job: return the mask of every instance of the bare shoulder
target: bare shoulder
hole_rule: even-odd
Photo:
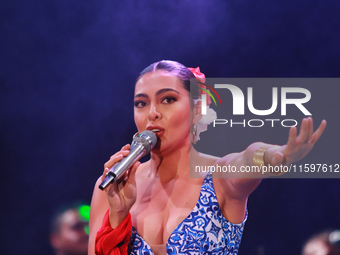
[[[89,243],[88,254],[95,254],[95,240],[97,232],[100,228],[102,223],[102,221],[106,212],[109,208],[109,205],[106,196],[106,192],[99,189],[99,186],[102,181],[102,177],[99,177],[96,182],[95,184],[91,202],[90,220],[89,223]]]
[[[201,162],[204,162],[208,164],[213,164],[217,161],[220,160],[220,157],[218,157],[211,155],[199,152],[198,154],[199,158],[203,161]]]
[[[106,192],[99,189],[99,186],[102,181],[102,177],[99,177],[96,182],[94,188],[92,196],[91,204],[90,223],[90,229],[92,224],[96,222],[97,224],[101,223],[102,219],[106,212],[109,208],[109,204],[107,200]]]
[[[198,153],[198,157],[194,158],[195,162],[194,163],[195,165],[204,166],[208,169],[216,169],[219,167],[218,166],[224,169],[228,166],[234,164],[237,160],[242,155],[242,151],[241,153],[234,153],[228,154],[222,157],[218,157],[211,155],[202,153]],[[226,175],[226,171],[215,171],[211,170],[212,174],[214,178],[223,178],[227,177]],[[211,167],[214,166],[213,168]]]
[[[195,165],[206,166],[213,166],[220,158],[215,156],[199,152],[194,152],[190,155],[190,159],[191,165]]]

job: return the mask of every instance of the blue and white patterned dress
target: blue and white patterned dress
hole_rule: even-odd
[[[247,212],[244,220],[242,223],[236,224],[231,223],[224,217],[218,204],[213,184],[212,175],[208,174],[204,180],[197,203],[190,215],[180,223],[170,236],[166,245],[167,254],[215,254],[236,255],[238,252],[245,223],[247,216]],[[137,232],[136,229],[132,228],[132,235],[130,241],[129,254],[140,255],[152,255],[154,254],[150,247]]]

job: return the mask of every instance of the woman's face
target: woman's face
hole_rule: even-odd
[[[138,80],[135,87],[134,108],[134,119],[139,133],[145,130],[150,130],[154,131],[158,138],[158,142],[153,151],[158,152],[166,153],[185,145],[190,145],[190,102],[189,93],[183,86],[179,78],[164,71],[158,70],[158,71],[147,73]]]

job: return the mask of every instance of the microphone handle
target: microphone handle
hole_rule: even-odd
[[[100,189],[103,190],[111,183],[119,179],[132,165],[142,157],[145,155],[145,149],[143,145],[139,143],[132,143],[130,150],[130,154],[128,156],[123,158],[120,162],[118,162],[111,167],[107,174],[105,178],[99,186]]]

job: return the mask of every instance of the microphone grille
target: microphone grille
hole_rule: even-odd
[[[157,137],[153,132],[149,130],[146,130],[137,135],[133,141],[139,143],[143,145],[146,151],[146,154],[148,154],[153,147],[154,147],[157,142]]]

